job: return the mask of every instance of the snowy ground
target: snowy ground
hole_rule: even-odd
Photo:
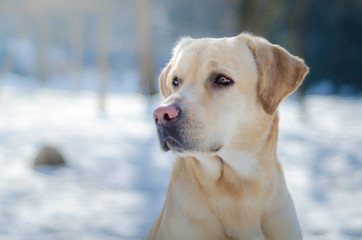
[[[159,149],[151,113],[161,99],[155,98],[150,99],[134,94],[112,94],[107,98],[107,112],[101,115],[97,109],[97,96],[91,91],[73,92],[52,88],[38,88],[35,84],[22,86],[21,80],[8,77],[0,86],[0,239],[11,240],[46,240],[140,239],[159,212],[163,204],[173,158],[171,154],[162,153]],[[285,171],[288,185],[293,196],[306,240],[349,240],[362,239],[362,140],[362,99],[312,96],[305,100],[306,111],[305,118],[301,117],[299,104],[292,100],[285,100],[280,109],[281,120],[280,125],[279,155]],[[68,163],[67,167],[55,168],[32,168],[32,161],[43,144],[56,145],[64,154]]]

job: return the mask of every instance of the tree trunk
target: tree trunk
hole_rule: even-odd
[[[37,77],[39,81],[44,82],[47,80],[48,71],[46,55],[47,51],[49,32],[48,34],[49,29],[48,20],[45,13],[43,14],[39,14],[39,15],[35,17],[35,21],[37,29],[36,44],[36,71]]]
[[[71,17],[72,21],[71,26],[71,41],[73,52],[71,70],[72,68],[73,85],[75,90],[79,91],[82,87],[83,81],[83,76],[82,72],[83,68],[83,32],[84,28],[83,15],[83,11],[82,7],[83,1],[79,0],[74,2],[78,11],[72,11],[72,15]]]
[[[98,58],[99,80],[99,108],[102,112],[105,111],[105,101],[108,82],[108,72],[109,68],[108,63],[108,56],[109,38],[111,31],[111,22],[112,4],[113,4],[112,0],[101,0],[100,18],[98,30]]]
[[[140,87],[143,93],[147,95],[151,95],[156,93],[156,89],[154,81],[154,74],[152,62],[151,41],[149,23],[149,11],[148,0],[136,0],[137,18],[138,42],[139,46],[140,66]]]
[[[295,4],[286,19],[288,26],[288,33],[290,44],[292,54],[303,57],[305,54],[305,48],[303,42],[302,43],[303,37],[303,21],[304,21],[310,5],[311,1],[309,0],[304,0],[302,1],[296,1]],[[305,103],[305,88],[303,84],[297,89],[297,93],[302,121],[306,122],[308,118],[307,109]]]
[[[241,31],[249,31],[257,35],[265,36],[265,35],[280,14],[283,10],[283,5],[285,4],[285,0],[270,0],[266,1],[256,0],[243,0],[241,6]]]

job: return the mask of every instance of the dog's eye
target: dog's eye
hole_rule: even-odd
[[[178,78],[179,77],[174,77],[172,81],[172,85],[176,87],[179,86],[180,82]]]
[[[215,84],[221,86],[225,86],[229,85],[233,83],[233,80],[223,75],[219,75],[215,78],[214,83]]]

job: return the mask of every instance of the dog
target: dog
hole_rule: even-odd
[[[163,209],[146,234],[144,240],[211,240],[215,239],[252,240],[298,240],[302,237],[293,202],[286,185],[276,151],[278,134],[278,104],[301,84],[309,69],[301,58],[292,55],[282,47],[273,44],[263,38],[244,33],[235,37],[194,39],[187,37],[180,40],[173,50],[172,58],[160,74],[159,81],[160,91],[166,99],[153,113],[160,144],[164,151],[172,151],[177,157],[172,170],[171,177]]]

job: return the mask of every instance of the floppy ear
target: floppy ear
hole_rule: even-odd
[[[266,113],[270,115],[274,113],[282,99],[283,99],[291,93],[301,84],[309,69],[301,58],[292,55],[283,48],[277,45],[272,44],[263,38],[251,37],[248,42],[249,48],[254,56],[259,74],[258,95],[263,108]]]
[[[170,88],[167,84],[167,80],[169,72],[170,72],[171,66],[171,60],[161,72],[160,76],[159,77],[159,86],[161,94],[166,98],[171,94],[171,92]]]

